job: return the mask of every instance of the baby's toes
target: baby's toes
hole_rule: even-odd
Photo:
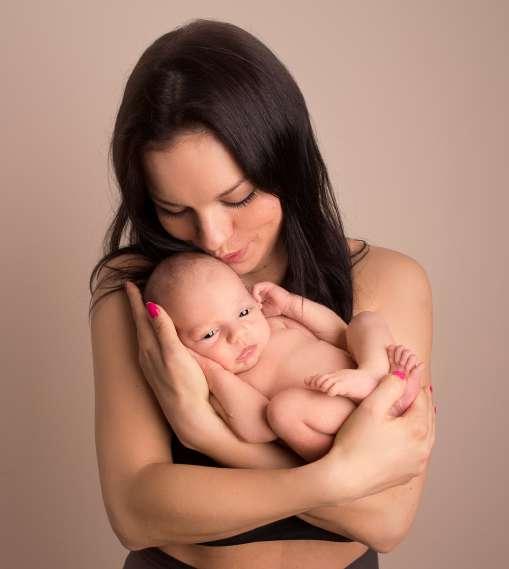
[[[330,377],[323,382],[322,383],[320,387],[321,391],[325,392],[329,392],[337,383],[336,379],[334,377]]]
[[[405,346],[401,345],[397,345],[395,350],[395,354],[394,357],[396,365],[401,366],[401,358],[404,351],[406,349]]]
[[[317,387],[322,390],[325,391],[327,390],[333,380],[333,379],[330,374],[327,374],[320,376],[317,381]]]
[[[411,371],[415,366],[417,362],[417,358],[415,354],[411,352],[406,362],[404,368],[407,375],[409,375]]]
[[[406,368],[408,360],[413,353],[410,349],[406,348],[405,348],[402,353],[401,355],[400,362],[399,362],[402,368]]]
[[[310,376],[305,378],[304,380],[304,384],[308,386],[313,386],[315,381],[317,377],[315,374],[314,376]]]
[[[395,360],[394,358],[396,346],[392,345],[388,345],[386,349],[390,365],[391,365],[391,367],[395,365]]]

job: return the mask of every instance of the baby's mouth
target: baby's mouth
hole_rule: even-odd
[[[250,345],[243,350],[239,356],[238,355],[237,361],[243,361],[247,359],[256,352],[256,345]]]

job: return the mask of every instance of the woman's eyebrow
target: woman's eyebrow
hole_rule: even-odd
[[[239,187],[245,180],[245,178],[243,178],[234,185],[234,186],[215,197],[217,198],[215,199],[223,197],[231,193]],[[156,201],[160,202],[166,205],[174,206],[178,207],[183,205],[181,204],[180,204],[168,201],[153,195],[152,198]]]

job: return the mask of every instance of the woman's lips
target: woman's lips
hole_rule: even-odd
[[[237,361],[242,361],[250,357],[254,353],[256,349],[256,345],[251,345],[244,349],[240,355],[237,359]]]
[[[223,262],[230,263],[239,262],[243,257],[247,248],[247,246],[244,248],[233,253],[220,258]]]

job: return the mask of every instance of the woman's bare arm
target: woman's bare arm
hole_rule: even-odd
[[[414,259],[395,251],[378,247],[372,247],[368,256],[370,262],[364,265],[361,286],[366,290],[371,290],[375,310],[380,313],[387,323],[397,343],[412,347],[424,364],[421,387],[423,391],[428,389],[431,382],[432,316],[432,296],[431,287],[425,271]],[[410,529],[417,511],[426,478],[426,470],[420,476],[416,477],[406,484],[394,487],[377,494],[344,505],[319,509],[300,515],[308,522],[347,536],[364,536],[363,542],[373,542],[379,535],[379,528],[384,527],[390,534],[386,536],[388,551],[400,543]]]

